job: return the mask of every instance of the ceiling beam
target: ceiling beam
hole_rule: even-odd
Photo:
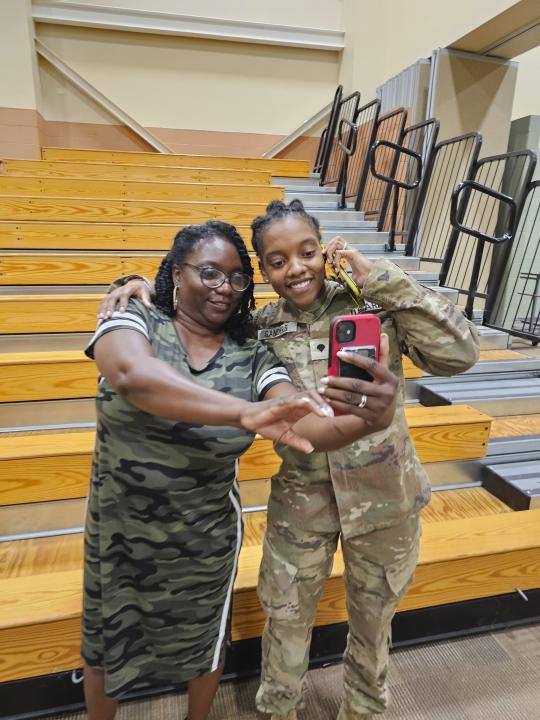
[[[298,27],[183,15],[109,7],[100,7],[54,0],[33,0],[32,7],[33,20],[37,22],[133,32],[193,37],[239,42],[295,47],[337,52],[343,50],[345,33],[343,31]]]

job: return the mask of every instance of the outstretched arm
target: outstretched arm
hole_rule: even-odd
[[[287,392],[277,399],[253,403],[205,387],[193,381],[153,355],[151,345],[143,335],[133,330],[119,329],[101,336],[94,344],[94,354],[99,371],[107,380],[116,392],[138,408],[150,414],[177,421],[208,425],[231,425],[259,433],[264,437],[285,443],[303,452],[310,452],[314,449],[311,441],[299,435],[291,428],[302,418],[310,412],[325,418],[332,412],[328,405],[315,393],[296,393],[291,383],[282,383],[276,387],[285,386]]]

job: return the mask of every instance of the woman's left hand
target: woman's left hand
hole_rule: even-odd
[[[323,251],[327,261],[334,269],[337,274],[341,266],[342,259],[344,259],[350,264],[352,279],[358,287],[362,287],[374,264],[369,259],[358,250],[348,247],[348,243],[340,236],[336,236],[330,240]]]
[[[368,371],[373,378],[372,382],[358,379],[341,377],[326,377],[321,380],[323,386],[319,391],[335,410],[364,419],[369,426],[374,429],[384,429],[391,423],[395,410],[398,386],[397,377],[388,369],[389,351],[388,336],[381,334],[380,343],[379,362],[364,357],[352,352],[341,351],[338,355],[344,361]]]
[[[253,403],[249,403],[247,409],[243,411],[240,420],[241,426],[250,431],[259,433],[263,437],[272,440],[276,443],[284,444],[305,453],[313,452],[313,445],[305,438],[294,432],[292,428],[297,422],[310,413],[313,413],[321,417],[333,417],[333,411],[327,401],[314,391],[306,391],[304,392],[287,395],[270,400]]]

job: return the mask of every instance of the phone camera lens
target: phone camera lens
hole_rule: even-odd
[[[353,322],[349,321],[344,321],[340,323],[339,322],[336,333],[336,337],[337,341],[342,343],[349,342],[353,340],[355,336],[355,326]]]

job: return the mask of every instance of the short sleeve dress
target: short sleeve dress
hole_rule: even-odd
[[[97,428],[85,530],[84,597],[82,655],[87,665],[104,671],[106,692],[111,698],[134,689],[176,684],[217,669],[228,637],[232,593],[242,538],[242,517],[236,480],[238,457],[252,444],[253,434],[235,427],[219,427],[169,421],[140,410],[115,393],[105,378],[101,378],[97,396]],[[91,358],[96,339],[115,329],[130,329],[143,334],[149,341],[156,356],[202,385],[250,401],[262,399],[271,386],[291,380],[275,356],[254,339],[240,345],[227,335],[221,348],[203,369],[191,368],[172,320],[156,309],[147,309],[137,301],[131,301],[126,313],[117,313],[101,323],[86,351]]]

